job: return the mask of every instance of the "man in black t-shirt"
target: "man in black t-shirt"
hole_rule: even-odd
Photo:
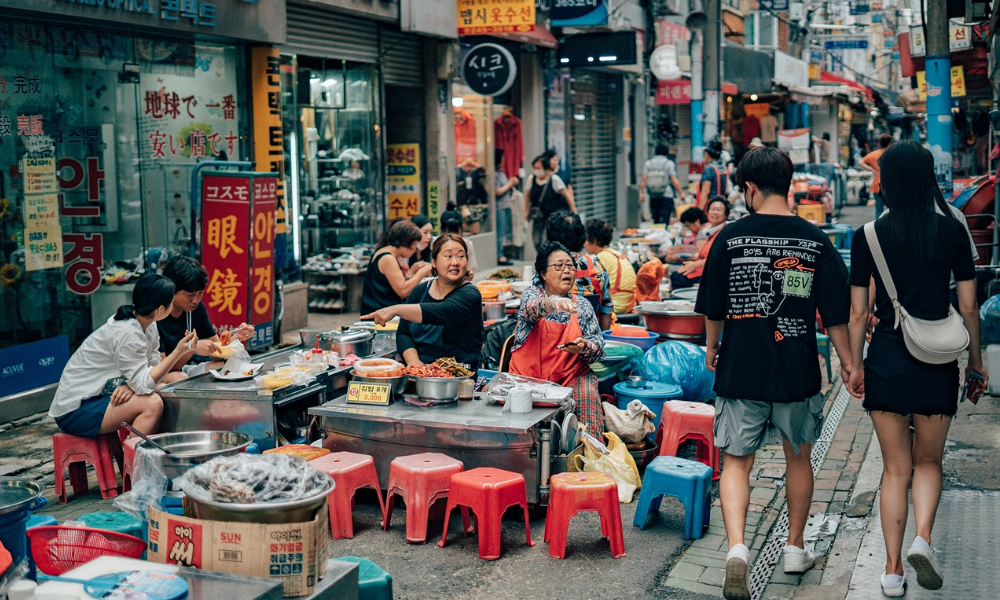
[[[850,351],[847,329],[851,301],[846,266],[826,234],[808,222],[789,213],[786,201],[794,167],[785,152],[771,148],[754,148],[742,158],[736,178],[745,195],[749,216],[721,229],[708,256],[695,310],[707,317],[707,367],[716,373],[715,443],[725,454],[720,485],[723,514],[729,542],[724,589],[725,598],[749,600],[749,552],[743,539],[750,492],[749,477],[756,451],[767,441],[769,430],[775,429],[781,434],[786,462],[786,493],[789,515],[789,535],[784,551],[784,572],[801,574],[813,566],[815,558],[804,546],[803,534],[812,498],[811,446],[821,429],[824,405],[815,326],[817,308],[841,362],[843,380],[849,380]],[[725,326],[724,344],[719,344]]]
[[[201,301],[208,284],[208,274],[203,265],[193,258],[185,256],[175,256],[165,266],[163,274],[175,284],[175,293],[170,314],[164,319],[157,322],[160,344],[160,352],[165,355],[171,353],[181,339],[185,336],[189,326],[198,333],[198,341],[192,352],[188,353],[175,364],[174,371],[166,376],[165,382],[178,381],[188,375],[198,374],[216,366],[198,364],[210,361],[209,356],[217,352],[220,339],[210,319],[206,308]],[[242,323],[233,333],[233,339],[243,341],[250,339],[254,332],[253,327]]]

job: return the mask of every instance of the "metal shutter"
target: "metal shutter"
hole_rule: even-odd
[[[676,162],[678,170],[678,179],[680,180],[682,187],[687,187],[687,180],[690,168],[690,164],[692,160],[691,133],[692,125],[690,104],[686,105],[679,105],[675,107],[674,116],[674,120],[678,127],[678,150],[676,158]]]
[[[288,51],[316,57],[323,57],[370,63],[379,63],[378,25],[374,22],[326,10],[319,6],[299,4],[289,2],[287,6],[287,42],[283,49]]]
[[[617,151],[619,140],[615,139],[616,122],[614,100],[616,94],[620,94],[621,76],[577,70],[573,74],[575,79],[570,90],[566,111],[570,134],[571,181],[578,212],[586,219],[600,218],[610,223],[617,223]]]
[[[420,38],[416,35],[391,30],[383,29],[381,33],[381,39],[383,76],[386,84],[410,87],[423,87],[423,65]]]

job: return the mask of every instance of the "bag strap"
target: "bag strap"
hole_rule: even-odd
[[[876,233],[875,228],[875,221],[867,223],[864,227],[865,234],[872,257],[881,276],[887,292],[893,305],[895,313],[895,327],[898,328],[901,322],[901,304],[899,303],[897,290],[895,286]]]

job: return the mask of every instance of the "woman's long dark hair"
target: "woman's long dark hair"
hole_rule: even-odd
[[[948,219],[954,217],[939,188],[936,180],[933,155],[915,140],[901,140],[890,145],[879,159],[881,186],[881,191],[885,204],[890,210],[886,217],[895,243],[906,245],[908,254],[919,260],[930,260],[936,252],[937,232],[936,206]]]
[[[138,316],[149,317],[160,307],[170,307],[175,293],[175,285],[171,280],[162,275],[147,274],[142,276],[136,281],[132,294],[132,304],[123,305],[118,308],[114,317],[118,321],[135,318]]]

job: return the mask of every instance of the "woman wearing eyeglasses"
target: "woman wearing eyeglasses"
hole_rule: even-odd
[[[600,439],[604,426],[597,379],[590,369],[591,364],[602,359],[604,355],[604,341],[593,306],[587,301],[579,302],[571,293],[577,277],[577,266],[568,249],[560,243],[550,242],[541,246],[535,261],[536,277],[534,283],[522,295],[510,364],[510,373],[546,380],[572,389],[576,403],[575,412],[590,434]]]

